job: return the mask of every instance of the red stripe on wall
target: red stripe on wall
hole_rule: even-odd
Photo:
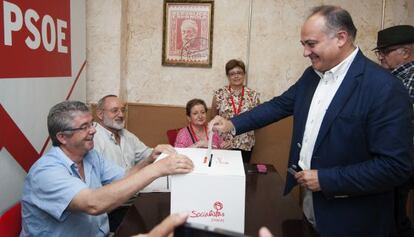
[[[86,60],[85,60],[80,69],[75,79],[73,85],[72,83],[72,87],[71,87],[69,92],[66,98],[67,101],[70,97],[76,84],[77,83],[79,78],[81,74],[81,73],[85,67],[86,63]]]
[[[26,172],[28,172],[31,166],[39,157],[39,155],[28,139],[26,137],[21,131],[13,120],[6,111],[0,103],[0,150],[6,148],[9,152]]]
[[[0,150],[6,148],[11,155],[27,173],[33,164],[44,152],[51,137],[47,137],[47,138],[39,154],[17,125],[9,115],[2,105],[0,103]],[[66,98],[67,101],[70,97],[79,79],[81,74],[84,69],[86,64],[86,59],[80,69],[72,85]]]

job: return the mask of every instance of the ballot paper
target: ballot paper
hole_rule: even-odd
[[[141,193],[160,192],[170,192],[169,185],[170,187],[169,181],[170,183],[170,177],[168,176],[164,176],[166,177],[161,177],[155,180],[140,191]]]
[[[208,135],[208,145],[207,149],[206,156],[208,160],[208,165],[211,166],[212,160],[212,144],[213,136],[213,132],[212,127],[213,129],[212,125],[210,128],[209,126]]]
[[[244,232],[245,200],[245,175],[244,168],[240,151],[219,150],[215,149],[211,149],[212,158],[210,167],[208,166],[209,160],[206,156],[208,149],[196,148],[176,148],[177,152],[185,155],[193,161],[194,167],[193,171],[187,174],[171,176],[171,184],[170,188],[171,194],[171,213],[176,213],[185,212],[189,213],[188,222],[197,223],[243,233]]]

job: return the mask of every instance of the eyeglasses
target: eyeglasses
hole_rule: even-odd
[[[235,72],[231,72],[228,74],[231,78],[232,77],[236,75],[244,75],[244,72],[242,71],[237,71]]]
[[[402,47],[388,47],[390,48],[379,49],[375,51],[376,56],[379,57],[383,57],[388,55],[392,52]]]
[[[80,131],[85,132],[92,128],[95,128],[97,125],[97,123],[93,121],[85,124],[84,124],[81,126],[77,128],[69,128],[62,130],[62,132],[71,131]]]
[[[111,112],[111,113],[116,115],[120,113],[121,111],[124,115],[127,111],[127,109],[123,107],[124,108],[113,108],[107,111]]]

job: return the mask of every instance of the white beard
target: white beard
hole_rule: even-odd
[[[103,124],[108,127],[116,130],[122,130],[125,126],[125,120],[121,121],[117,121],[110,119],[104,115],[103,118]]]

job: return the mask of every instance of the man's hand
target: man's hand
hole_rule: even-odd
[[[189,158],[184,155],[176,153],[170,155],[165,158],[158,161],[152,164],[153,167],[158,174],[158,177],[160,177],[173,174],[183,174],[191,172],[193,169],[193,163]]]
[[[305,170],[303,171],[297,172],[295,176],[296,180],[301,186],[301,187],[306,188],[313,192],[319,191],[321,190],[318,178],[318,171],[316,170]]]
[[[264,227],[261,227],[259,230],[259,237],[273,237],[272,233],[270,232],[268,228]]]
[[[211,127],[214,130],[212,131],[217,131],[220,133],[227,133],[231,131],[234,127],[231,121],[224,118],[220,116],[215,116],[214,119],[211,120],[208,125],[209,131]]]
[[[167,144],[160,144],[155,147],[149,157],[151,162],[155,161],[161,153],[172,154],[176,153],[176,150],[171,145]]]
[[[175,228],[181,225],[185,222],[188,217],[188,214],[184,213],[180,214],[173,214],[169,216],[165,219],[160,224],[155,227],[147,234],[141,234],[134,236],[137,237],[172,237]]]

